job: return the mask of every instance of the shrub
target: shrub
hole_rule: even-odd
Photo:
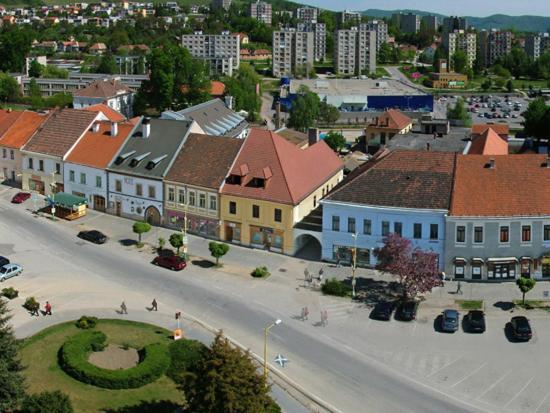
[[[183,384],[187,376],[194,373],[204,356],[207,347],[198,341],[192,340],[181,339],[170,344],[169,351],[171,359],[171,363],[166,373],[173,381],[179,384]]]
[[[106,344],[102,342],[92,342],[91,345],[91,350],[94,352],[100,352],[104,350],[106,346]]]
[[[95,317],[82,315],[76,322],[76,327],[77,327],[81,329],[88,329],[93,328],[96,326],[98,319]]]
[[[155,343],[144,347],[140,352],[140,363],[134,367],[122,370],[109,370],[95,366],[87,361],[88,355],[92,350],[93,343],[105,343],[106,335],[98,331],[86,331],[72,337],[61,347],[59,361],[62,369],[72,377],[82,382],[104,388],[113,389],[120,389],[137,388],[154,381],[164,374],[170,363],[170,359],[165,344]]]
[[[252,271],[251,275],[256,278],[262,278],[267,277],[271,274],[270,273],[265,265],[260,267],[257,267]]]
[[[22,403],[20,413],[40,413],[44,412],[53,413],[73,413],[74,411],[69,397],[65,394],[59,391],[48,392],[48,390],[40,393],[26,396]]]
[[[327,295],[341,296],[346,296],[350,291],[350,287],[335,278],[331,279],[326,281],[322,286],[322,292]]]
[[[2,295],[10,300],[15,298],[18,297],[18,290],[15,290],[13,287],[10,287],[2,289]]]
[[[29,311],[33,312],[38,310],[40,306],[39,304],[34,297],[30,297],[26,299],[24,305],[23,303],[23,307]]]

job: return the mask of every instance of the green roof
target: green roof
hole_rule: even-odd
[[[72,209],[74,206],[78,206],[87,204],[86,198],[81,197],[67,193],[61,192],[54,195],[54,201],[56,206],[59,206]]]

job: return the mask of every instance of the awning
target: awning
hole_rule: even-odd
[[[504,257],[500,258],[489,258],[488,257],[487,262],[500,263],[518,262],[518,259],[515,257]]]
[[[532,257],[526,256],[522,256],[521,258],[520,256],[520,261],[532,261]]]
[[[481,258],[472,258],[471,260],[473,263],[476,262],[484,263],[484,260]]]
[[[76,206],[87,205],[87,199],[82,197],[67,193],[61,192],[57,193],[52,197],[55,205],[58,206],[69,209],[71,209]]]
[[[461,257],[455,257],[454,260],[455,264],[457,262],[461,262],[465,263],[466,261],[466,259]]]

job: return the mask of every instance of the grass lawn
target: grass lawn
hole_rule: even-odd
[[[76,412],[114,412],[128,406],[140,405],[144,406],[153,401],[162,401],[171,406],[182,404],[184,400],[183,394],[177,389],[175,384],[172,380],[165,376],[154,382],[137,389],[113,390],[105,389],[82,383],[65,374],[59,366],[57,360],[57,354],[60,348],[69,337],[82,331],[74,326],[74,322],[68,322],[51,327],[23,341],[20,350],[20,356],[26,368],[25,375],[28,391],[32,393],[48,390],[61,390],[69,396]],[[169,344],[171,340],[169,331],[152,325],[121,320],[100,320],[95,329],[101,331],[107,335],[107,342],[111,344],[128,345],[139,349],[148,344],[159,342]],[[164,411],[161,407],[148,407],[135,411]]]
[[[525,304],[524,305],[522,300],[514,300],[513,303],[518,307],[528,309],[543,309],[549,311],[550,311],[550,300],[525,300]]]
[[[455,300],[455,302],[459,307],[460,309],[465,310],[479,310],[483,309],[483,300]]]
[[[261,90],[264,92],[278,92],[280,87],[280,80],[276,79],[277,80],[263,80],[262,78],[261,85]]]
[[[385,76],[390,77],[390,75],[388,71],[383,67],[377,66],[375,73],[378,77],[382,77]]]
[[[550,86],[550,82],[546,80],[530,80],[516,79],[512,81],[514,88],[528,90],[530,85],[531,86],[536,89],[543,88],[541,89],[546,89]]]

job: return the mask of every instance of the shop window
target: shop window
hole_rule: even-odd
[[[279,223],[282,222],[282,213],[281,209],[275,208],[274,211],[274,221]]]
[[[387,236],[389,233],[390,229],[390,225],[389,221],[382,221],[381,226],[382,237],[383,236]]]
[[[550,258],[548,257],[543,257],[542,260],[541,266],[542,276],[545,277],[550,277]]]
[[[257,205],[253,205],[252,208],[252,217],[255,218],[259,219],[260,217],[260,207]]]
[[[465,242],[465,238],[466,230],[465,226],[457,226],[456,231],[456,242],[459,243],[463,243]]]
[[[422,237],[422,224],[420,223],[414,223],[413,228],[413,238],[416,239],[421,239]]]
[[[500,227],[500,235],[499,240],[500,238],[500,243],[508,243],[509,241],[509,227],[507,226],[504,226]]]
[[[372,223],[370,219],[364,219],[363,222],[363,233],[366,235],[371,235],[372,229]]]
[[[348,232],[351,233],[355,233],[356,231],[355,218],[353,217],[348,217]]]
[[[439,228],[438,224],[430,224],[430,240],[437,240],[439,239],[438,228]]]
[[[481,226],[478,226],[474,227],[474,243],[483,243],[483,227]]]
[[[454,274],[455,278],[464,278],[464,274],[465,266],[464,262],[460,261],[456,261],[458,262],[455,262],[454,269],[455,269]]]
[[[340,217],[338,216],[332,216],[332,231],[340,231]]]
[[[531,226],[529,225],[522,225],[521,234],[521,238],[522,242],[530,242],[531,240]]]

